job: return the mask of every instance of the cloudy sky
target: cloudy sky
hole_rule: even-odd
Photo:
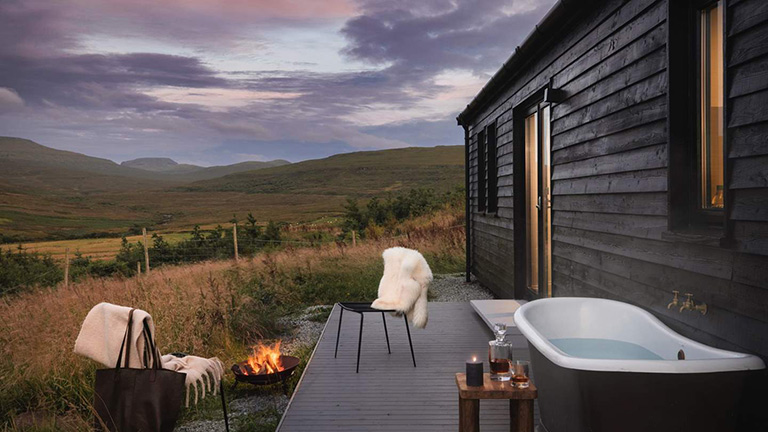
[[[296,161],[349,151],[461,143],[463,135],[454,118],[553,4],[551,0],[0,0],[0,135],[30,138],[44,145],[122,161],[138,157],[165,156],[183,162],[208,165],[280,158]]]

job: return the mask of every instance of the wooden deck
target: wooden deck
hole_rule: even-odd
[[[386,316],[393,353],[388,355],[381,315],[373,313],[365,314],[360,374],[354,373],[360,317],[354,313],[345,312],[342,325],[338,357],[333,359],[339,315],[339,306],[334,308],[314,353],[278,428],[279,432],[310,431],[434,431],[445,432],[458,430],[458,397],[454,373],[464,371],[465,361],[474,354],[483,359],[487,356],[487,342],[492,336],[490,330],[468,303],[430,303],[429,308],[429,323],[425,330],[411,329],[417,365],[413,368],[403,319]],[[481,427],[483,431],[509,431],[509,405],[507,401],[492,400],[481,402]],[[527,343],[521,334],[510,335],[517,359],[528,359]]]

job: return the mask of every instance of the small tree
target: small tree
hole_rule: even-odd
[[[270,220],[267,225],[264,232],[263,236],[263,240],[271,244],[280,242],[281,238],[280,228],[275,222]]]

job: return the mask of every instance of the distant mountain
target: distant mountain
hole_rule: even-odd
[[[185,183],[211,179],[229,174],[289,164],[289,161],[279,160],[264,162],[253,161],[224,166],[204,167],[178,163],[168,158],[141,158],[119,164],[107,159],[93,157],[74,152],[59,150],[44,146],[27,139],[8,137],[0,137],[0,186],[4,191],[19,193],[32,192],[37,194],[69,192],[77,194],[110,191],[131,191],[139,189],[156,189],[170,187]]]
[[[222,166],[203,167],[189,164],[179,164],[171,158],[140,158],[120,163],[122,166],[154,172],[168,174],[169,179],[188,182],[211,179],[235,173],[285,165],[290,164],[287,160],[259,161],[251,161]]]
[[[5,190],[42,192],[49,191],[71,191],[80,193],[85,192],[123,190],[129,190],[137,188],[172,186],[180,182],[164,175],[122,166],[110,160],[88,156],[74,152],[53,149],[25,139],[8,137],[0,137],[0,185],[3,185]]]
[[[389,191],[404,190],[419,187],[426,187],[438,190],[447,190],[463,184],[464,151],[462,146],[439,146],[430,148],[415,147],[389,150],[358,152],[335,155],[327,158],[300,162],[288,165],[234,174],[180,186],[178,190],[195,191],[234,191],[251,193],[316,194],[361,196],[381,194]]]
[[[185,173],[204,169],[203,167],[187,164],[179,164],[175,161],[169,158],[140,158],[122,162],[120,165],[126,167],[138,169],[155,172],[172,173]]]

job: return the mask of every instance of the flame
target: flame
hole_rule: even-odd
[[[272,345],[268,345],[260,343],[256,346],[252,346],[253,354],[248,357],[247,363],[256,374],[269,374],[278,372],[284,370],[281,360],[280,347],[282,341],[278,341]]]

